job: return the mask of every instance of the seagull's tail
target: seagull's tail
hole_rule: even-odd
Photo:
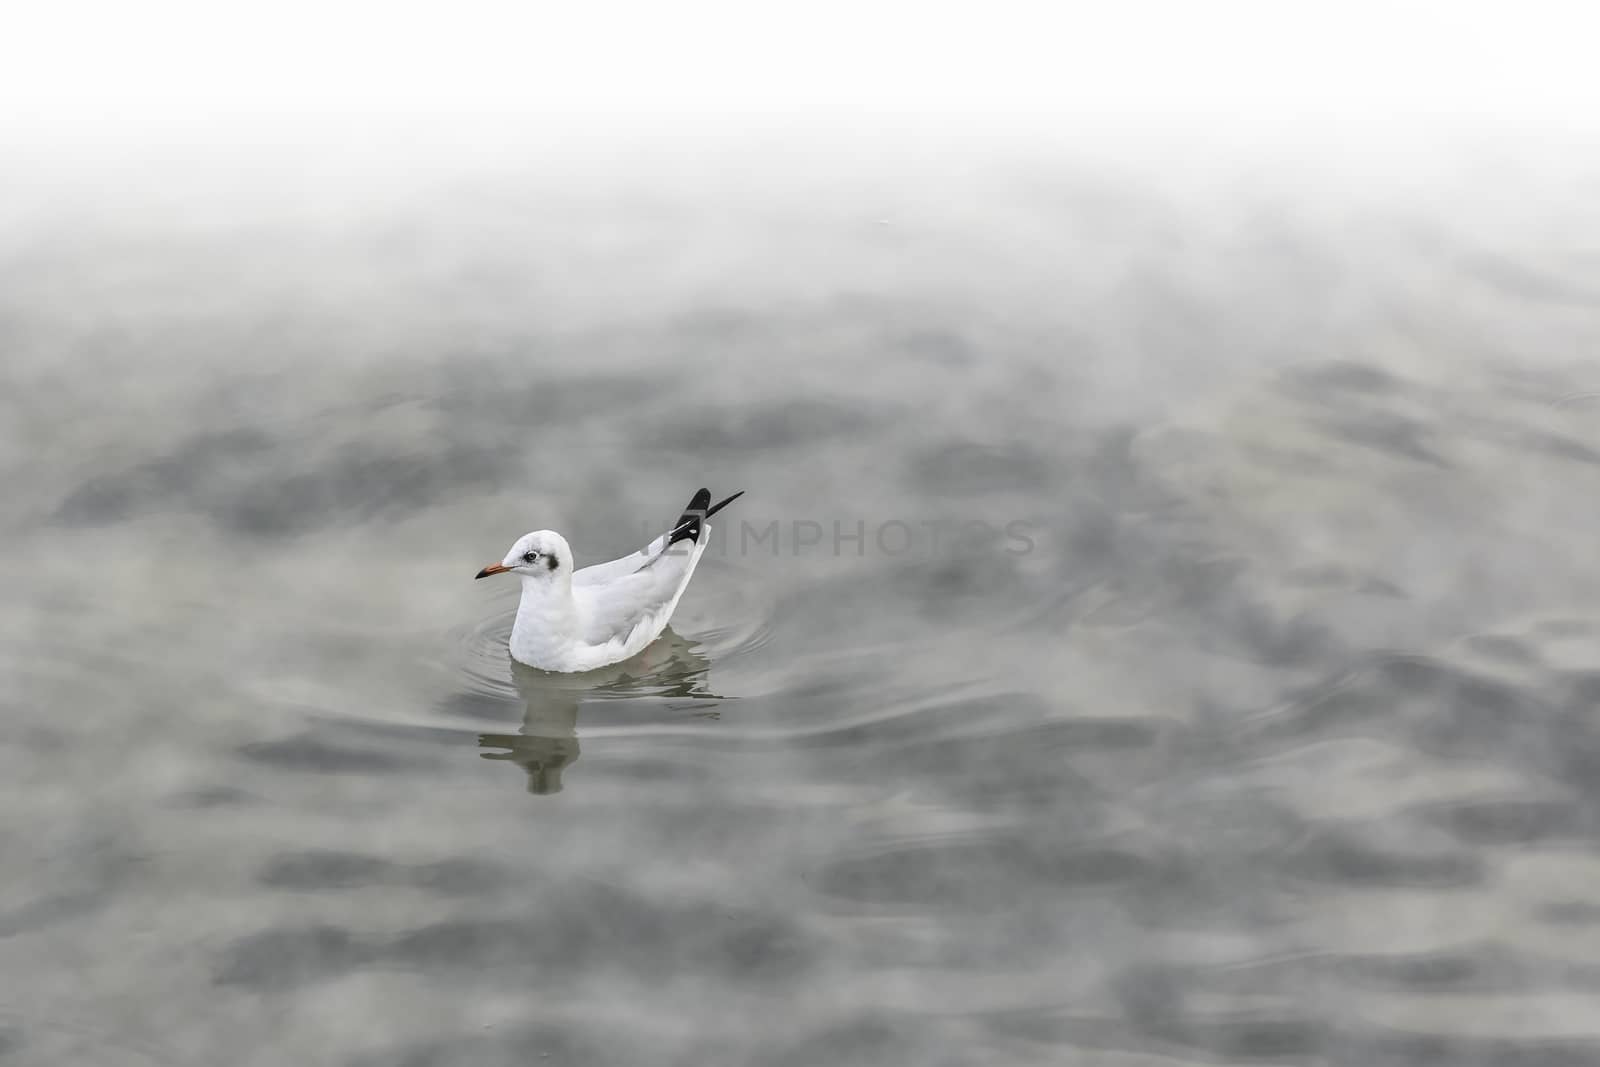
[[[729,504],[744,494],[744,490],[740,490],[706,510],[704,517],[707,518],[717,513]]]
[[[710,504],[711,498],[709,489],[701,488],[693,497],[683,513],[674,524],[668,542],[667,548],[681,540],[686,540],[697,543],[700,537],[703,521],[721,510],[743,494],[743,489],[714,505]]]

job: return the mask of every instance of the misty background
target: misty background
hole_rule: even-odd
[[[1586,1065],[1598,1060],[1600,581],[1591,565],[1600,501],[1600,165],[1577,23],[1471,5],[1356,6],[1314,15],[1256,4],[965,11],[885,5],[760,17],[734,8],[342,7],[243,13],[172,3],[138,11],[71,5],[28,14],[0,67],[0,811],[0,1064],[1089,1064]],[[518,590],[471,577],[528,529],[562,530],[584,565],[632,551],[700,486],[747,493],[727,513],[667,636],[636,660],[578,678],[515,668],[504,651]],[[1027,528],[1029,547],[972,539],[884,552],[873,530],[976,523]],[[793,544],[798,522],[828,531],[815,548]]]

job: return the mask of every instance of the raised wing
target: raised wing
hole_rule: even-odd
[[[705,523],[699,543],[682,542],[649,555],[649,550],[590,570],[606,569],[608,575],[579,584],[575,574],[573,592],[578,604],[582,640],[587,644],[624,648],[641,647],[654,639],[667,624],[709,540],[710,525]],[[643,563],[631,569],[621,566],[639,556],[647,556]]]

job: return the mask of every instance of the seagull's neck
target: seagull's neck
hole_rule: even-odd
[[[514,658],[526,664],[545,669],[561,670],[578,630],[578,613],[570,582],[522,576],[522,593],[510,640],[510,650]]]

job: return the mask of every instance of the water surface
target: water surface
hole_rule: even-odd
[[[1600,399],[1600,260],[1582,242],[1582,186],[1543,188],[1544,204],[1235,191],[1201,204],[1134,176],[1059,168],[973,184],[862,183],[825,191],[613,192],[503,177],[334,213],[35,212],[6,218],[0,301],[4,367],[0,803],[8,874],[0,891],[0,1063],[281,1065],[712,1064],[1587,1064],[1600,1061],[1600,791]],[[517,589],[471,576],[529,528],[563,530],[585,564],[631,551],[701,485],[748,494],[729,510],[668,635],[637,660],[580,680],[513,668],[504,651]]]

